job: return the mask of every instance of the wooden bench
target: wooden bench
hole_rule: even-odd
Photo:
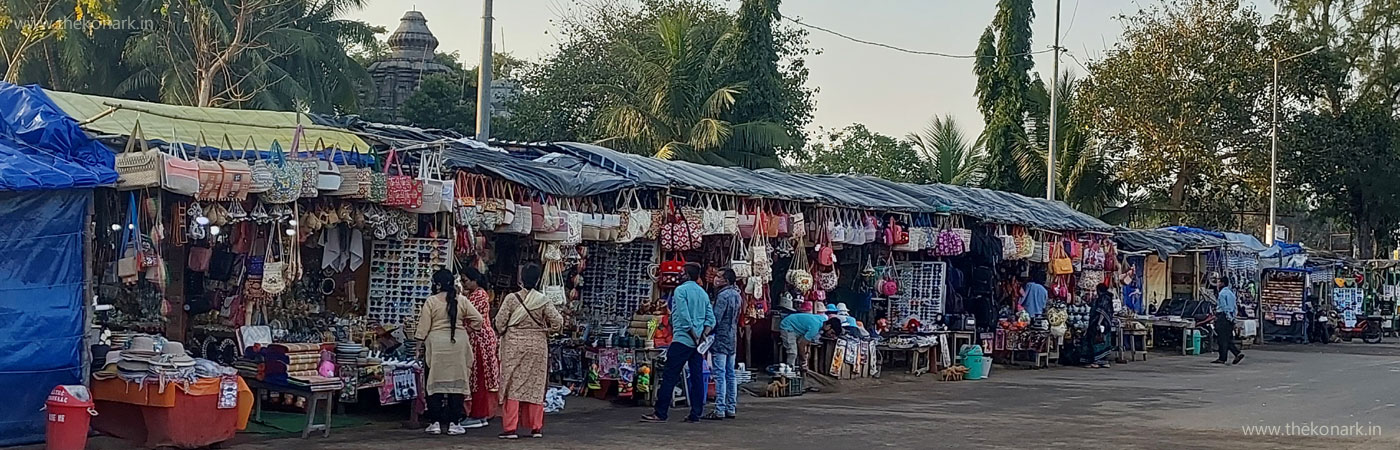
[[[254,393],[254,422],[263,423],[261,417],[263,398],[270,392],[286,393],[306,398],[306,425],[302,432],[301,437],[306,438],[314,431],[321,431],[323,437],[328,437],[330,433],[332,411],[335,405],[336,398],[340,394],[340,389],[315,391],[302,387],[286,385],[279,385],[269,384],[259,380],[249,378],[245,378],[245,382]],[[315,423],[318,405],[322,401],[326,402],[324,410],[324,422],[319,424]]]

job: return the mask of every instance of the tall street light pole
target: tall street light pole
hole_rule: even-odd
[[[1277,191],[1277,171],[1278,137],[1279,70],[1281,63],[1312,54],[1322,50],[1325,46],[1318,46],[1308,51],[1281,59],[1273,58],[1272,114],[1270,168],[1269,220],[1265,235],[1267,245],[1273,245],[1275,240],[1275,232],[1277,225],[1276,209]]]
[[[1049,86],[1050,96],[1050,124],[1048,150],[1046,196],[1048,200],[1055,200],[1056,180],[1056,155],[1058,140],[1058,83],[1060,52],[1060,0],[1056,0],[1055,15],[1055,37],[1053,50],[1052,75],[1051,85]]]
[[[476,136],[477,142],[486,143],[490,137],[492,107],[491,89],[493,65],[493,49],[492,40],[493,18],[493,0],[484,0],[483,27],[483,42],[479,68],[479,78],[477,98]]]

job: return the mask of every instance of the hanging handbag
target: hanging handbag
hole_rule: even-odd
[[[190,271],[197,272],[205,272],[209,270],[213,250],[209,247],[191,245],[188,249],[188,256],[187,267]]]
[[[273,178],[272,187],[260,195],[264,203],[279,204],[291,203],[300,197],[302,179],[299,165],[295,166],[287,161],[279,142],[274,140],[271,145],[269,152],[271,162],[269,163],[268,168]]]
[[[293,158],[287,163],[299,169],[301,180],[299,198],[313,198],[319,196],[317,185],[319,177],[319,163],[318,152],[323,149],[317,148],[307,149],[304,153],[300,143],[305,136],[304,126],[298,125],[293,137],[291,153]]]
[[[251,181],[251,169],[248,163],[240,157],[232,160],[222,160],[226,148],[231,155],[234,147],[226,134],[224,148],[218,149],[217,157],[223,173],[222,182],[219,188],[218,201],[244,201],[248,194]]]
[[[630,191],[631,207],[627,210],[628,220],[627,226],[629,235],[636,239],[644,239],[651,233],[651,229],[654,221],[652,211],[644,208],[641,203],[636,191]]]
[[[117,190],[133,190],[159,186],[161,181],[161,173],[165,156],[157,149],[151,149],[145,137],[138,118],[127,140],[125,148],[121,154],[115,155],[115,169],[119,176],[116,186]],[[139,142],[140,150],[135,150]]]
[[[206,137],[202,131],[195,147],[195,162],[198,168],[199,191],[194,197],[200,201],[218,201],[222,198],[220,191],[224,181],[223,167],[217,160],[217,156],[212,160],[207,160],[200,158],[208,146]]]
[[[440,170],[437,162],[439,154],[426,151],[421,153],[418,168],[418,180],[422,188],[421,196],[422,200],[414,207],[407,208],[408,211],[421,214],[435,214],[441,210],[442,203],[441,199],[444,186],[439,174]]]
[[[789,215],[789,228],[793,237],[807,237],[807,222],[803,213],[800,209],[800,204],[794,204],[789,205],[790,210]]]
[[[133,285],[139,280],[141,269],[139,257],[139,242],[140,238],[137,203],[135,193],[129,194],[128,218],[122,230],[121,240],[117,252],[119,258],[116,263],[116,274],[124,284]]]
[[[1051,262],[1050,273],[1057,276],[1066,275],[1070,275],[1074,273],[1073,261],[1063,250],[1060,245],[1053,245],[1055,253]]]
[[[250,164],[250,169],[249,184],[247,190],[248,194],[262,194],[272,189],[276,180],[269,162],[270,156],[269,151],[269,158],[262,158],[252,137],[249,137],[245,144],[240,155],[240,159],[246,159],[246,153],[251,149],[253,152],[253,160]]]
[[[398,160],[396,149],[391,148],[385,162],[386,185],[387,197],[383,202],[384,206],[398,207],[408,209],[420,207],[423,201],[423,188],[420,180],[412,176],[404,175],[402,169],[402,164]],[[394,167],[398,174],[389,174],[390,167]]]
[[[267,240],[267,245],[264,257],[263,264],[261,289],[268,294],[276,296],[285,291],[287,287],[285,272],[287,256],[282,241],[283,232],[277,224],[272,224]]]
[[[656,279],[659,286],[666,289],[672,289],[680,285],[684,275],[684,267],[686,262],[683,256],[678,251],[672,259],[667,260],[660,263],[657,270]]]
[[[369,187],[365,200],[369,202],[383,204],[388,198],[387,171],[387,166],[379,167],[379,159],[373,155],[369,155],[370,161],[366,166],[369,182]]]
[[[318,191],[323,191],[327,193],[334,193],[339,191],[344,181],[344,175],[339,165],[335,161],[338,154],[344,159],[343,153],[339,151],[338,147],[333,147],[324,159],[317,159],[317,178],[316,187]],[[318,147],[322,147],[322,141],[318,140]]]
[[[731,259],[729,265],[730,269],[734,271],[736,278],[740,280],[746,280],[753,274],[752,267],[747,254],[747,248],[741,237],[734,234],[731,247]]]
[[[208,264],[208,271],[207,278],[217,281],[227,282],[233,277],[237,264],[238,254],[233,252],[226,246],[218,246],[214,250]]]
[[[198,162],[191,160],[185,152],[184,145],[175,142],[168,145],[170,154],[162,159],[161,187],[166,190],[180,195],[195,196],[200,192],[200,167]]]
[[[748,239],[754,237],[756,233],[759,220],[759,216],[752,211],[749,207],[748,202],[745,202],[743,210],[736,216],[736,225],[742,238]]]

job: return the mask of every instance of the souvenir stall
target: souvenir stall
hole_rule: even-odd
[[[1245,250],[1231,251],[1232,241],[1226,239],[1223,234],[1181,227],[1150,230],[1124,230],[1115,234],[1115,240],[1128,257],[1127,273],[1119,273],[1123,279],[1139,284],[1141,294],[1142,308],[1134,317],[1136,322],[1149,329],[1144,348],[1178,348],[1182,354],[1198,353],[1209,349],[1209,330],[1198,327],[1198,323],[1209,319],[1214,313],[1215,292],[1210,283],[1212,277],[1227,275],[1237,284],[1236,290],[1241,305],[1253,305],[1255,296],[1248,286],[1253,284],[1250,274],[1257,270],[1257,259]],[[1245,323],[1255,314],[1248,312],[1238,327],[1250,336],[1254,327],[1253,322]]]
[[[1396,317],[1400,312],[1400,301],[1397,301],[1397,292],[1400,288],[1400,261],[1392,260],[1370,260],[1361,262],[1365,270],[1364,284],[1368,298],[1373,299],[1373,313],[1381,318],[1382,330],[1388,335],[1396,335]]]
[[[101,319],[117,342],[151,334],[181,345],[190,356],[237,368],[260,406],[301,411],[313,417],[318,409],[328,414],[337,400],[355,402],[363,390],[393,391],[384,381],[405,366],[413,367],[401,325],[426,295],[431,270],[452,265],[447,217],[436,215],[454,202],[450,191],[444,196],[437,153],[414,154],[412,166],[392,148],[382,160],[359,151],[368,146],[353,135],[292,126],[285,151],[276,131],[260,130],[242,140],[225,134],[213,145],[202,134],[191,143],[179,140],[190,132],[147,133],[140,118],[134,120],[117,160],[118,188],[99,201],[98,222],[114,224],[101,236],[97,260],[109,265],[99,284],[98,303],[112,305],[112,313]],[[265,148],[256,141],[270,136]],[[306,427],[325,431],[323,424]]]

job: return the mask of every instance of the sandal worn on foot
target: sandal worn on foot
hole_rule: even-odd
[[[654,414],[643,415],[640,421],[644,423],[663,423],[667,421],[660,418]]]

